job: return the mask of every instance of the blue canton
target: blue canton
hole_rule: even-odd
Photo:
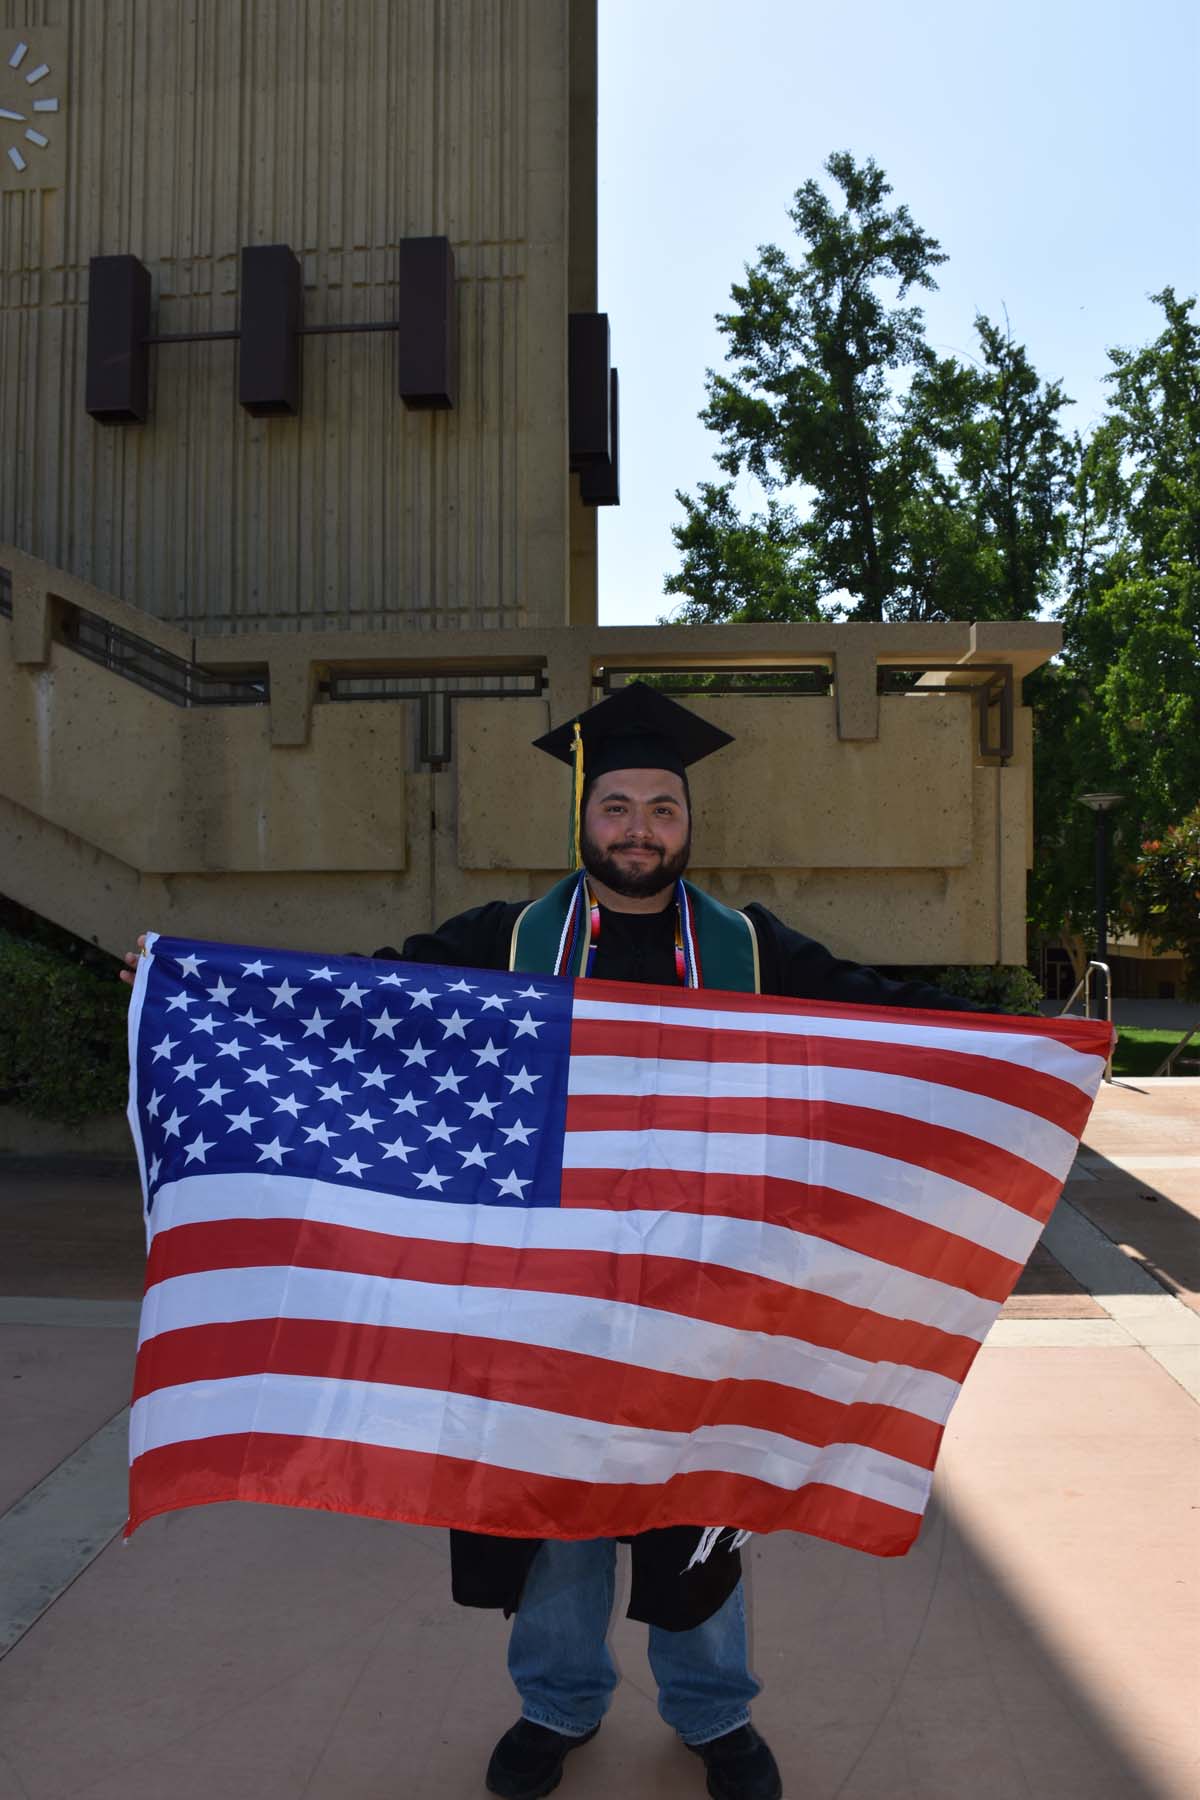
[[[148,1206],[162,1184],[193,1175],[282,1173],[427,1200],[526,1207],[559,1205],[573,985],[567,979],[312,955],[161,937],[154,940],[138,1030],[134,1079]]]

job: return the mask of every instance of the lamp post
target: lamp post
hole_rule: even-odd
[[[1107,936],[1107,819],[1109,814],[1122,803],[1124,796],[1117,793],[1100,792],[1085,794],[1079,797],[1080,803],[1092,810],[1095,816],[1095,894],[1096,916],[1096,961],[1107,964],[1108,957]],[[1103,972],[1098,979],[1098,1008],[1102,1013],[1107,995],[1106,987],[1107,973]]]

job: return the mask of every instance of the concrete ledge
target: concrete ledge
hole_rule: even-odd
[[[0,1106],[0,1160],[10,1166],[24,1159],[36,1159],[42,1169],[58,1163],[78,1170],[82,1165],[117,1164],[123,1169],[137,1164],[127,1120],[123,1112],[98,1115],[79,1124],[70,1125],[37,1117],[16,1106]]]

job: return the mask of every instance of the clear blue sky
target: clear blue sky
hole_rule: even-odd
[[[669,529],[680,513],[673,494],[713,475],[714,438],[699,424],[706,368],[720,364],[724,349],[713,319],[761,243],[799,247],[785,212],[795,189],[840,148],[876,159],[915,218],[948,252],[937,291],[924,299],[931,341],[943,350],[971,351],[975,312],[1008,318],[1043,377],[1060,378],[1075,401],[1066,422],[1084,432],[1103,409],[1107,346],[1139,344],[1155,334],[1157,313],[1145,296],[1169,283],[1183,294],[1200,289],[1200,6],[1193,0],[1016,0],[997,7],[961,0],[862,0],[852,7],[768,0],[599,0],[600,307],[611,315],[613,357],[621,376],[621,507],[600,510],[601,623],[650,623],[669,608],[661,583],[677,560]]]

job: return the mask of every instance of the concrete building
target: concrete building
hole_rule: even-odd
[[[1024,880],[1030,845],[1031,723],[1019,682],[1058,647],[1057,627],[1033,624],[601,629],[596,622],[596,506],[617,498],[616,400],[596,272],[595,0],[206,0],[0,0],[0,571],[0,893],[116,951],[143,925],[213,937],[363,951],[485,897],[538,893],[566,862],[566,795],[561,777],[527,742],[631,673],[685,668],[721,678],[696,704],[739,738],[697,785],[697,876],[727,900],[758,897],[842,953],[887,963],[1024,961]],[[613,350],[636,321],[613,320]],[[778,678],[752,692],[747,671]]]

